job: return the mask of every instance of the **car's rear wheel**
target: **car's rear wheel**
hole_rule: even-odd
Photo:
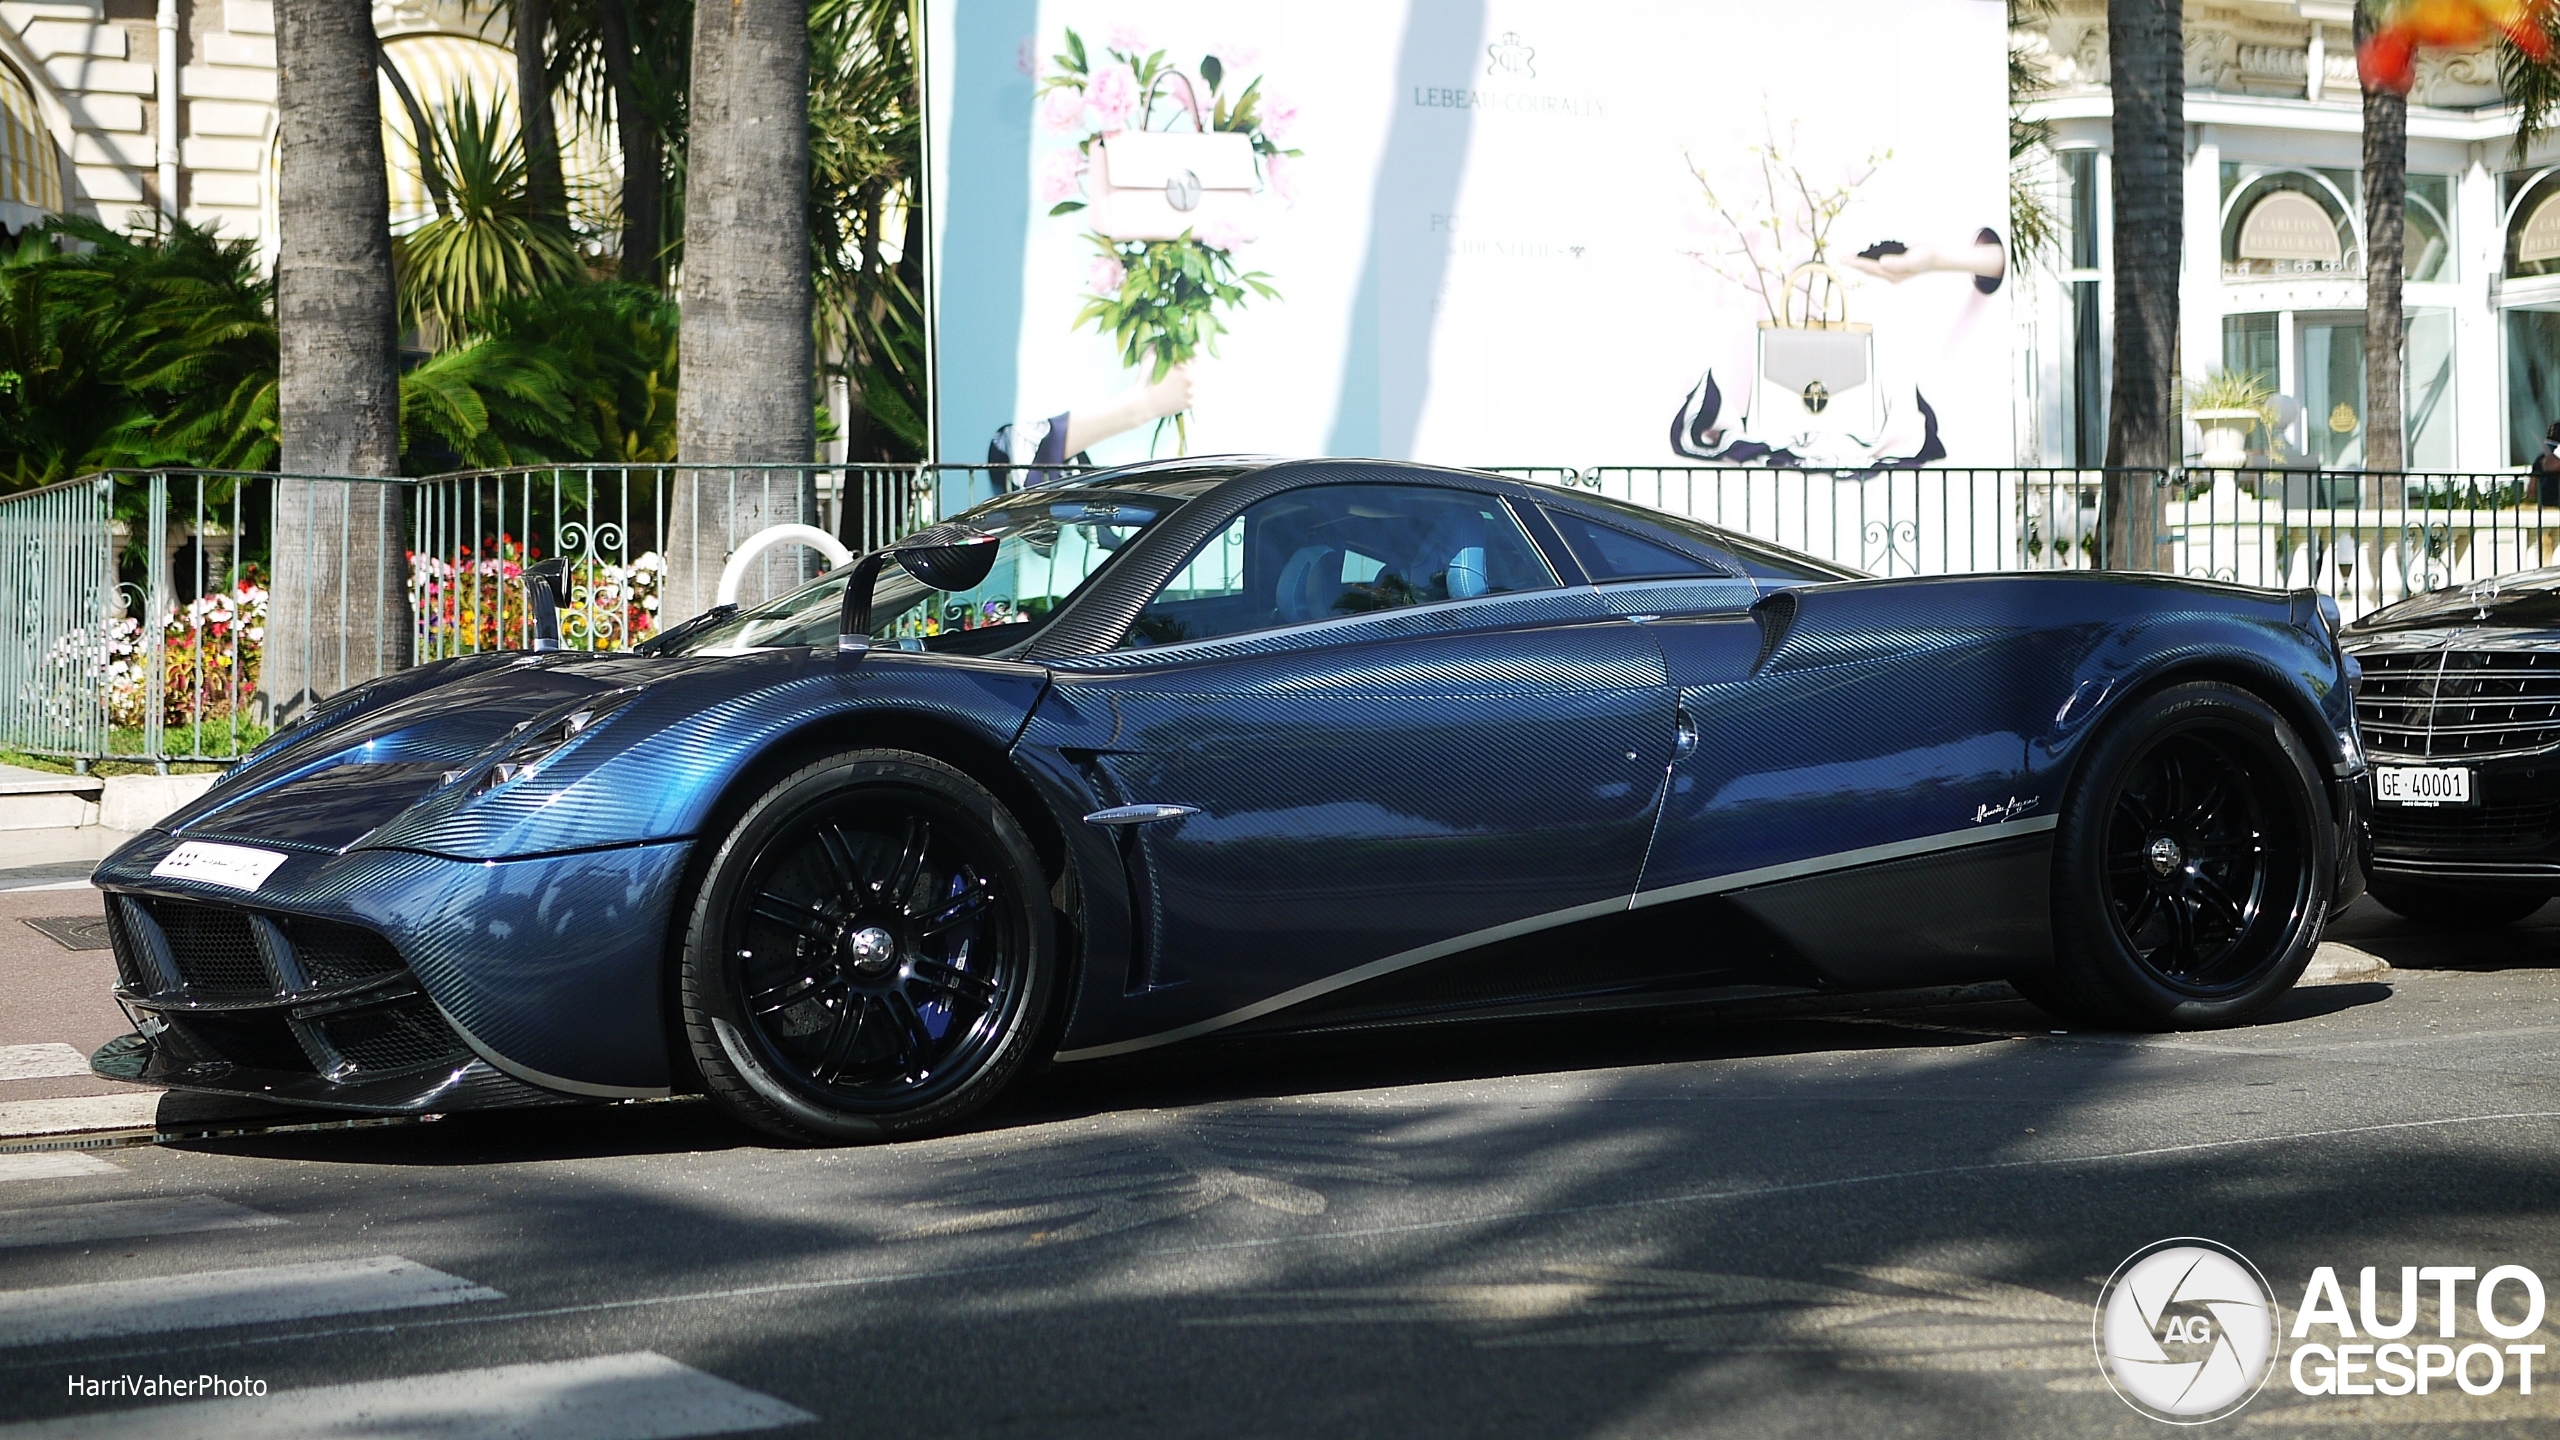
[[[2394,880],[2376,878],[2369,883],[2368,891],[2378,903],[2407,919],[2444,928],[2471,931],[2486,931],[2506,927],[2540,910],[2551,899],[2547,894]]]
[[[2020,985],[2029,998],[2077,1021],[2143,1029],[2202,1028],[2240,1023],[2291,988],[2310,958],[2328,914],[2335,847],[2317,767],[2283,717],[2247,691],[2216,683],[2188,683],[2139,698],[2096,739],[2065,797],[2056,834],[2053,904],[2056,953],[2054,970]]]
[[[1037,856],[1018,823],[995,797],[959,770],[910,751],[870,750],[834,756],[786,776],[746,810],[712,859],[689,919],[678,981],[687,1041],[713,1101],[750,1126],[803,1143],[846,1143],[902,1137],[949,1126],[987,1103],[1029,1060],[1053,986],[1053,916]]]

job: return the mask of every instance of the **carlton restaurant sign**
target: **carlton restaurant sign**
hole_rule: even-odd
[[[2256,203],[2243,222],[2236,250],[2241,261],[2273,261],[2282,269],[2336,270],[2343,265],[2344,256],[2337,225],[2323,206],[2308,194],[2292,190],[2274,190]]]

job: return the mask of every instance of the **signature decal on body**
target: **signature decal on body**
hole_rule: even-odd
[[[1996,802],[1978,806],[1976,814],[1972,818],[1973,823],[1978,825],[1989,822],[2013,820],[2036,808],[2040,804],[2041,796],[2020,798],[2013,795],[2004,802]]]

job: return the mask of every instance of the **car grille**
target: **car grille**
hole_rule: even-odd
[[[377,1073],[461,1060],[466,1047],[434,1007],[421,999],[327,1023],[325,1028],[331,1045],[360,1071]]]
[[[2379,755],[2436,760],[2474,759],[2528,753],[2560,745],[2560,651],[2502,650],[2383,651],[2357,655],[2364,674],[2355,694],[2359,729],[2368,752]]]
[[[238,1000],[272,996],[277,988],[258,950],[256,938],[246,912],[175,901],[155,900],[146,903],[166,939],[180,977],[192,992],[206,1000]]]
[[[2539,849],[2560,838],[2560,803],[2538,802],[2520,804],[2410,808],[2382,805],[2373,816],[2372,829],[2376,850],[2398,852],[2473,852],[2493,850]]]
[[[394,946],[382,935],[359,927],[296,917],[285,923],[295,955],[309,981],[325,989],[347,986],[401,973],[405,966]]]

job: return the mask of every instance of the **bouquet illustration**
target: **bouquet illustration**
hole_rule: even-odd
[[[1151,383],[1203,351],[1214,355],[1221,311],[1279,294],[1263,272],[1239,270],[1233,252],[1257,238],[1257,195],[1266,188],[1287,196],[1287,164],[1301,153],[1281,146],[1295,109],[1267,97],[1258,76],[1233,88],[1229,63],[1213,52],[1187,72],[1133,35],[1114,35],[1096,59],[1071,28],[1039,90],[1043,120],[1051,130],[1080,135],[1076,147],[1053,152],[1041,175],[1041,197],[1054,217],[1082,213],[1097,254],[1088,275],[1089,299],[1074,321],[1111,337],[1128,368],[1146,367]],[[1180,413],[1172,417],[1180,444],[1187,449],[1187,421]]]

